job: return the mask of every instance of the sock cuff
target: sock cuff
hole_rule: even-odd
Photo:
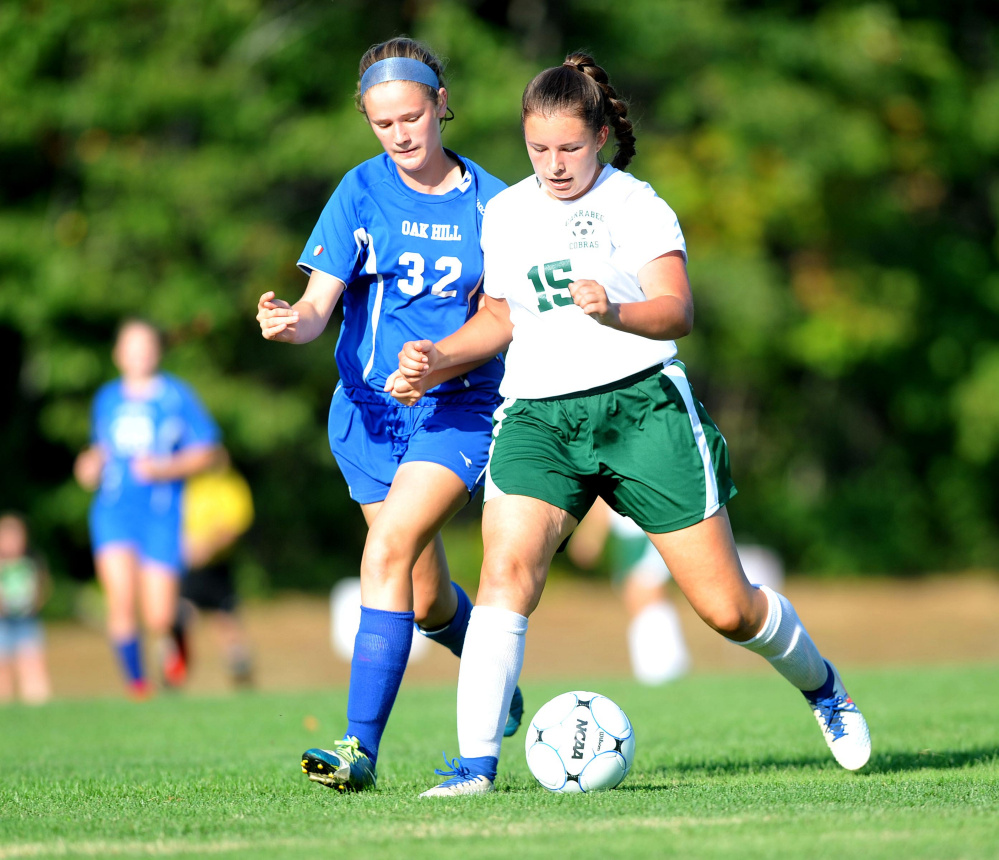
[[[361,605],[360,609],[362,618],[366,616],[369,622],[387,621],[388,622],[397,621],[408,624],[413,624],[415,618],[415,614],[412,610],[408,611],[402,611],[382,610]]]
[[[728,639],[732,643],[745,647],[762,646],[771,640],[779,628],[783,614],[783,597],[768,586],[755,583],[753,587],[763,592],[768,602],[768,610],[767,617],[761,629],[751,639],[743,641]]]
[[[477,605],[472,608],[471,617],[480,629],[488,628],[489,630],[517,635],[525,635],[528,625],[528,618],[512,611],[497,607]]]

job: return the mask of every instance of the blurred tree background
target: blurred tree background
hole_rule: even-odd
[[[674,206],[686,234],[697,309],[695,333],[679,345],[699,394],[729,439],[740,496],[730,507],[737,536],[777,547],[793,571],[902,573],[996,565],[999,546],[999,234],[999,10],[973,2],[725,2],[721,0],[408,0],[219,0],[199,5],[181,0],[8,0],[0,8],[0,355],[2,366],[0,507],[24,510],[56,571],[89,576],[85,493],[71,481],[72,457],[87,441],[90,399],[113,374],[109,339],[122,316],[141,313],[168,332],[167,368],[192,382],[223,427],[227,444],[254,487],[259,518],[243,560],[245,577],[276,587],[315,587],[356,569],[364,528],[326,446],[326,411],[336,378],[333,331],[306,347],[264,343],[254,319],[256,298],[268,288],[293,301],[306,284],[294,263],[328,196],[346,170],[380,150],[353,103],[358,57],[368,45],[403,32],[423,39],[446,58],[455,120],[444,141],[510,183],[530,171],[519,129],[519,97],[531,76],[577,47],[589,47],[632,103],[640,153],[630,168]]]

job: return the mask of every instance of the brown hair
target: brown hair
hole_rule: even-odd
[[[423,44],[407,37],[397,37],[372,46],[364,54],[359,62],[358,82],[355,94],[355,103],[361,114],[365,112],[360,90],[360,81],[367,69],[379,61],[394,57],[398,57],[418,60],[432,69],[437,76],[440,87],[447,88],[443,72],[444,64]],[[427,85],[414,82],[414,85],[422,87],[428,97],[436,107],[439,103],[439,94],[437,90]],[[454,115],[449,106],[448,115],[443,118],[442,123],[453,119]]]
[[[633,124],[627,118],[628,104],[620,98],[610,84],[607,73],[587,53],[575,52],[568,55],[562,65],[547,69],[536,76],[525,89],[522,101],[522,123],[530,115],[552,116],[566,114],[579,117],[596,135],[605,124],[613,130],[616,141],[616,151],[611,163],[615,168],[624,169],[636,154]]]

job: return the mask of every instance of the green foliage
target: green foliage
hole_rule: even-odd
[[[995,822],[999,807],[996,713],[999,701],[993,666],[850,673],[851,690],[870,718],[874,744],[873,759],[862,773],[843,772],[828,753],[803,699],[777,676],[687,678],[663,691],[616,679],[586,682],[621,703],[635,725],[637,745],[635,766],[619,790],[589,795],[554,795],[537,785],[526,770],[521,733],[505,743],[497,792],[456,802],[419,800],[417,793],[432,784],[441,748],[454,755],[454,691],[431,687],[403,689],[383,740],[377,792],[341,796],[308,782],[298,770],[298,754],[340,735],[347,691],[241,695],[225,698],[165,697],[140,705],[123,701],[61,702],[28,713],[22,708],[0,709],[0,852],[8,857],[224,856],[290,858],[349,844],[368,857],[439,857],[442,849],[474,857],[777,857],[980,858],[995,856]],[[536,682],[525,686],[529,713],[568,684]],[[933,707],[913,708],[912,701],[933,702]]]
[[[579,45],[588,45],[635,107],[639,154],[632,167],[677,210],[687,238],[698,313],[696,331],[680,348],[705,403],[730,441],[741,497],[732,514],[740,536],[775,545],[798,570],[926,569],[995,563],[998,540],[999,362],[996,357],[999,92],[995,15],[958,4],[844,2],[812,4],[582,0],[524,6],[453,0],[311,3],[241,0],[202,4],[140,0],[12,0],[0,7],[0,355],[7,379],[0,409],[3,448],[14,455],[4,474],[4,504],[25,508],[56,569],[86,572],[85,496],[69,478],[73,453],[86,442],[88,401],[110,376],[109,337],[122,315],[150,316],[169,333],[167,367],[193,382],[223,426],[227,443],[254,486],[259,522],[249,541],[255,570],[267,570],[274,584],[319,585],[356,566],[363,528],[325,445],[325,412],[336,379],[332,331],[314,344],[295,348],[261,341],[253,317],[257,297],[267,289],[294,300],[305,284],[293,264],[328,195],[346,169],[379,150],[352,102],[358,58],[367,45],[406,30],[445,54],[456,116],[445,142],[510,182],[529,172],[519,130],[519,96],[530,75]]]

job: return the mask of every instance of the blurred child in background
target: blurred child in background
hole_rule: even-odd
[[[38,613],[48,596],[50,584],[45,566],[38,558],[29,553],[28,529],[24,519],[19,514],[7,513],[0,516],[0,703],[11,702],[15,696],[15,687],[24,703],[41,704],[51,697],[51,688],[45,657],[43,632]]]
[[[90,511],[90,531],[97,575],[104,591],[108,609],[107,629],[132,698],[146,698],[151,691],[143,663],[139,635],[139,610],[148,632],[158,640],[165,668],[169,663],[174,641],[168,636],[175,619],[183,564],[181,552],[181,494],[185,480],[213,466],[219,454],[217,426],[189,385],[159,369],[162,349],[159,331],[148,322],[134,318],[123,323],[116,340],[112,357],[122,376],[102,386],[93,404],[92,444],[78,456],[73,472],[84,489],[97,490]]]
[[[173,656],[174,664],[165,675],[176,685],[185,681],[190,661],[189,630],[199,610],[210,612],[216,636],[224,652],[230,677],[236,686],[249,686],[252,682],[252,653],[237,610],[238,598],[231,563],[232,551],[237,541],[251,526],[254,516],[254,507],[250,487],[242,476],[232,468],[227,454],[223,454],[218,467],[192,477],[185,485],[182,508],[183,553],[187,571],[181,585],[181,599],[172,633],[177,647]]]
[[[665,562],[641,528],[632,520],[615,511],[599,496],[593,506],[576,529],[567,549],[570,559],[582,568],[593,567],[607,545],[614,585],[619,589],[630,620],[627,637],[633,676],[644,685],[660,685],[684,675],[689,670],[690,658],[677,611],[668,597],[666,586],[671,577]]]

